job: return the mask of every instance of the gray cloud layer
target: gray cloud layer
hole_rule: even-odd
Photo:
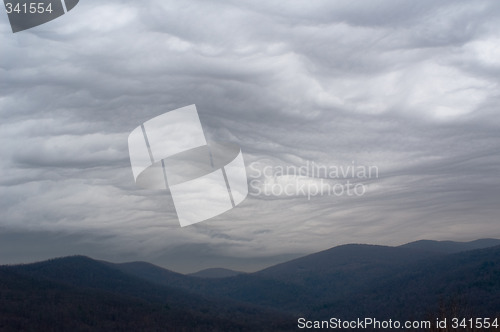
[[[398,1],[350,2],[247,1],[152,1],[81,2],[72,12],[52,22],[15,35],[11,33],[6,14],[0,16],[0,217],[2,243],[0,262],[26,261],[81,252],[115,260],[144,259],[186,272],[217,265],[251,270],[286,258],[349,242],[397,244],[423,238],[464,240],[482,237],[500,237],[498,225],[500,186],[500,121],[498,116],[500,59],[500,3],[489,1],[421,1],[410,4]],[[136,188],[128,161],[127,135],[138,125],[155,116],[189,104],[196,104],[209,139],[237,142],[242,148],[246,164],[304,166],[308,161],[323,165],[377,165],[380,177],[366,181],[367,191],[363,197],[284,197],[250,196],[239,208],[199,225],[179,229],[171,197],[164,193]]]

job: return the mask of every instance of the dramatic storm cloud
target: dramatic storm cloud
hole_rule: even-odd
[[[500,155],[499,79],[500,75],[500,3],[492,1],[421,1],[410,3],[392,0],[355,3],[348,1],[210,1],[97,1],[83,0],[69,14],[36,28],[12,35],[6,13],[0,16],[0,263],[20,262],[79,253],[116,261],[147,260],[183,272],[216,266],[252,270],[293,257],[350,242],[396,245],[419,239],[470,240],[482,237],[499,237]],[[250,181],[255,180],[247,199],[239,207],[206,222],[180,228],[169,192],[139,189],[134,183],[127,148],[127,135],[140,124],[164,112],[195,103],[208,140],[236,142],[242,149]],[[263,171],[304,167],[313,164],[331,169],[375,166],[378,176],[350,179],[364,186],[364,195],[330,195],[324,190],[310,198],[298,190],[292,195],[265,195],[263,189],[323,182],[329,186],[347,181],[322,175],[301,179],[286,173],[267,179]]]

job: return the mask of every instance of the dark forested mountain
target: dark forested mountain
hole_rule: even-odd
[[[224,301],[153,283],[122,271],[112,264],[97,261],[81,256],[76,256],[51,260],[39,263],[14,266],[5,266],[0,268],[0,331],[134,331],[222,331],[289,330],[293,324],[292,318],[274,310],[263,310],[251,305],[238,303],[228,300]]]
[[[457,306],[464,315],[496,317],[500,312],[500,246],[488,247],[496,244],[498,240],[479,240],[467,243],[420,241],[397,247],[365,245],[344,245],[273,266],[255,273],[216,278],[188,276],[173,272],[148,263],[140,262],[117,264],[93,260],[82,256],[69,257],[32,264],[0,267],[0,331],[40,330],[47,331],[75,330],[198,331],[295,331],[298,317],[314,319],[373,317],[384,319],[423,319],[442,315],[443,304],[450,303],[457,313]],[[489,247],[484,249],[468,250],[462,248]]]

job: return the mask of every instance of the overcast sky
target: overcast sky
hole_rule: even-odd
[[[80,4],[63,17],[30,30],[12,34],[5,11],[0,16],[0,264],[32,261],[58,256],[78,254],[114,261],[146,260],[183,273],[218,266],[251,271],[294,257],[347,243],[366,243],[396,245],[420,239],[463,240],[500,236],[500,87],[500,2],[494,1],[252,1],[103,1],[81,0]],[[162,113],[195,103],[208,140],[236,142],[242,149],[250,180],[252,167],[302,166],[312,162],[323,166],[376,165],[379,177],[362,180],[366,193],[359,197],[320,195],[313,197],[256,195],[255,189],[240,206],[222,215],[196,225],[180,228],[171,197],[167,192],[141,189],[134,184],[127,147],[128,134],[138,125]]]

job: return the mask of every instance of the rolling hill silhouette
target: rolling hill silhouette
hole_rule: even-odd
[[[500,245],[500,240],[496,239],[478,239],[478,240],[467,242],[443,241],[423,240],[412,242],[401,246],[401,247],[434,252],[440,253],[444,253],[448,254],[455,253],[477,249],[482,249],[496,246]]]
[[[486,239],[467,243],[420,241],[397,247],[354,244],[340,246],[270,267],[257,272],[226,277],[204,278],[176,273],[148,263],[138,262],[120,264],[98,261],[80,255],[31,264],[0,267],[0,331],[31,330],[41,326],[46,330],[116,330],[120,329],[186,331],[286,331],[295,330],[298,316],[313,319],[376,317],[380,319],[422,319],[439,315],[441,302],[459,301],[464,313],[481,317],[497,317],[500,313],[500,246],[495,246],[499,240]]]
[[[7,300],[0,301],[0,331],[34,330],[39,331],[90,330],[95,331],[126,330],[151,331],[251,331],[264,329],[268,331],[290,330],[290,318],[276,311],[262,310],[252,305],[236,303],[228,300],[222,301],[182,290],[156,284],[123,272],[112,264],[98,261],[82,256],[74,256],[31,264],[12,266],[4,266],[0,268],[0,298]]]

